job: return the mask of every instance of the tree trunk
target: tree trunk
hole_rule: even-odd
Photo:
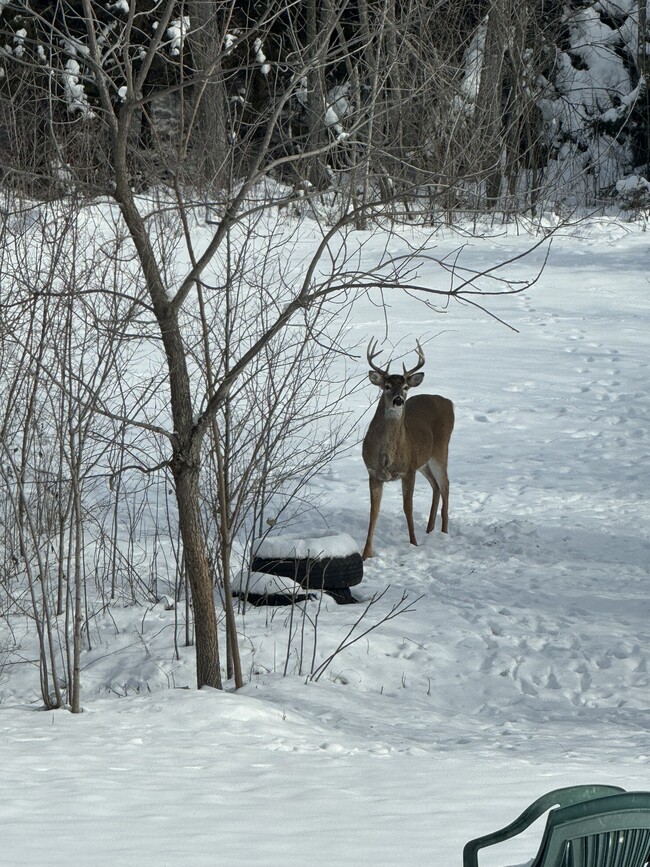
[[[511,0],[493,0],[489,12],[476,114],[477,130],[476,146],[478,150],[476,155],[481,165],[481,174],[485,182],[485,189],[488,208],[494,208],[497,203],[500,190],[502,174],[501,166],[502,140],[502,98],[504,67],[504,57],[507,46],[511,7]]]
[[[130,188],[126,157],[127,139],[130,119],[127,105],[121,114],[115,138],[115,165],[116,187],[115,196],[136,251],[150,297],[166,356],[173,431],[171,438],[173,453],[171,463],[179,515],[179,525],[183,547],[186,572],[191,589],[196,639],[197,683],[199,688],[209,686],[220,689],[221,681],[216,618],[212,580],[200,513],[200,461],[201,439],[196,433],[187,357],[177,311],[168,297],[164,280],[143,219],[138,209]]]
[[[318,0],[308,0],[305,11],[307,52],[311,60],[311,67],[307,75],[307,122],[308,126],[306,150],[313,153],[308,159],[307,168],[308,180],[316,190],[326,189],[329,185],[329,180],[325,156],[319,151],[323,151],[328,140],[328,134],[325,121],[327,108],[326,104],[327,98],[321,56],[323,23]]]
[[[193,181],[214,188],[220,188],[228,177],[227,166],[228,145],[227,138],[226,98],[220,55],[223,47],[224,31],[227,25],[217,13],[220,4],[197,0],[187,5],[191,24],[188,40],[192,56],[192,65],[199,80],[193,89],[190,129],[188,129],[190,160],[193,171]]]
[[[212,579],[200,511],[200,459],[201,441],[194,430],[193,409],[185,348],[177,315],[166,300],[162,304],[154,285],[152,298],[167,358],[172,416],[175,433],[171,466],[174,479],[185,565],[192,594],[196,641],[197,681],[199,689],[205,685],[221,689],[221,680],[216,617]]]
[[[640,96],[639,107],[642,120],[642,131],[636,160],[638,164],[644,163],[648,164],[650,160],[650,88],[647,79],[647,67],[648,67],[646,50],[647,46],[647,0],[639,0],[638,5],[637,65],[639,78],[644,80],[645,84]]]
[[[219,658],[217,624],[212,580],[200,515],[200,505],[199,466],[176,459],[172,464],[179,515],[179,522],[186,568],[192,594],[192,607],[194,615],[197,676],[198,687],[210,686],[220,690],[222,686]]]
[[[646,42],[647,38],[647,0],[638,0],[638,26],[637,49],[637,64],[639,77],[645,77],[647,69]]]

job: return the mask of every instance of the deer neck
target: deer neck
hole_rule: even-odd
[[[405,404],[399,407],[389,406],[383,400],[379,410],[382,416],[383,423],[389,427],[400,428],[404,428],[404,414]]]
[[[368,438],[371,442],[368,448],[368,458],[366,462],[372,471],[371,475],[383,481],[389,481],[402,477],[406,469],[403,465],[405,452],[404,445],[406,433],[404,422],[404,406],[398,408],[386,405],[382,399],[378,406],[368,433]]]

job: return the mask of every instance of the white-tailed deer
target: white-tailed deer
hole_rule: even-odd
[[[432,504],[426,533],[433,531],[440,498],[442,502],[442,532],[448,533],[448,508],[449,482],[447,473],[448,447],[454,424],[454,409],[451,401],[439,395],[417,395],[406,401],[408,389],[421,385],[424,375],[419,371],[425,363],[424,353],[417,341],[418,364],[413,368],[400,374],[390,374],[376,366],[373,361],[379,353],[376,340],[368,344],[367,357],[370,367],[369,380],[383,390],[378,405],[363,442],[363,458],[369,474],[370,496],[370,517],[367,537],[363,553],[365,559],[373,556],[372,544],[375,527],[379,513],[384,482],[401,479],[404,509],[411,543],[417,545],[413,523],[413,497],[416,473],[419,469],[433,489]]]

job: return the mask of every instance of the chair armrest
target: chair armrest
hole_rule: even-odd
[[[589,786],[573,786],[552,791],[540,797],[523,811],[514,821],[501,829],[470,841],[465,846],[463,852],[463,867],[478,867],[478,851],[483,848],[509,839],[523,831],[552,807],[563,807],[600,797],[623,792],[623,788],[607,785],[593,785]]]

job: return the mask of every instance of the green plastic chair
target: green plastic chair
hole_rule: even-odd
[[[550,792],[537,800],[509,825],[500,830],[467,842],[463,854],[463,867],[478,867],[478,850],[503,841],[520,833],[548,810],[550,810],[539,850],[530,867],[644,867],[650,863],[650,792],[627,792],[619,787],[603,785],[569,787]]]

